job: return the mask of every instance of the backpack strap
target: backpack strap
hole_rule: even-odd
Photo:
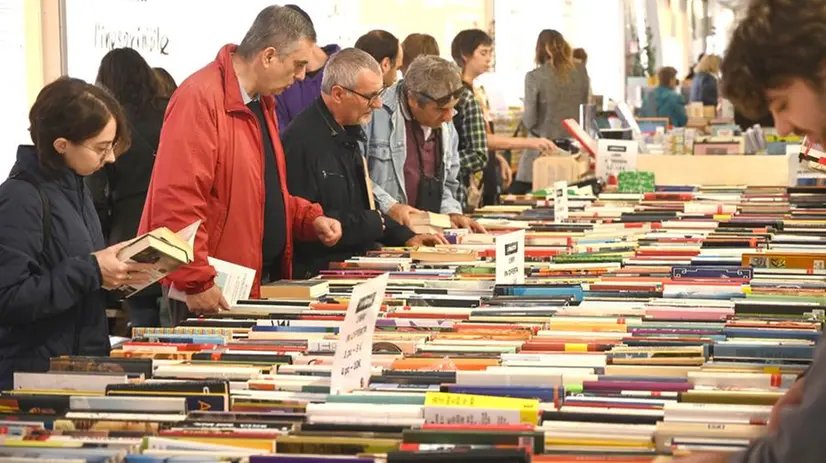
[[[44,190],[41,188],[39,180],[29,173],[25,171],[21,171],[10,177],[13,179],[23,181],[31,185],[36,188],[41,199],[43,211],[43,221],[42,225],[43,229],[43,240],[41,254],[45,253],[47,244],[51,240],[52,226],[51,228],[52,214],[50,202]]]

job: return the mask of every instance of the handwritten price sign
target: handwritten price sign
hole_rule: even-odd
[[[334,358],[331,379],[331,394],[340,394],[363,388],[368,385],[372,366],[372,351],[373,337],[377,315],[382,302],[389,275],[386,273],[354,287],[342,328],[340,332]]]

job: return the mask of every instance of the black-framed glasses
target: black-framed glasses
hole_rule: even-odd
[[[381,95],[385,89],[384,85],[379,91],[378,91],[371,95],[366,95],[355,90],[341,85],[341,88],[360,97],[368,101],[368,106],[372,106],[377,100]]]
[[[464,90],[463,86],[459,88],[452,92],[448,94],[441,97],[434,97],[423,92],[414,92],[424,97],[435,104],[440,107],[444,107],[445,106],[455,99],[458,99]]]

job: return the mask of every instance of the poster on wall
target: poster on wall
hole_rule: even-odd
[[[232,2],[230,9],[224,0],[63,0],[65,16],[65,41],[67,74],[94,83],[101,58],[112,48],[129,47],[138,50],[151,66],[166,68],[178,83],[213,60],[221,47],[228,43],[239,43],[261,9],[273,4],[272,0],[247,0]],[[292,0],[311,16],[317,32],[319,44],[338,43],[351,44],[355,39],[345,35],[352,28],[344,26],[358,15],[356,6],[343,7],[343,0]]]

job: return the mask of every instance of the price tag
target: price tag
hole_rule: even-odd
[[[636,141],[605,139],[598,140],[598,151],[596,163],[596,176],[604,180],[610,177],[616,177],[620,172],[636,170],[637,160],[639,153],[638,143]]]
[[[382,302],[390,273],[386,273],[353,287],[352,294],[341,330],[340,330],[332,367],[330,394],[341,394],[364,388],[368,385],[372,366],[372,357],[373,337],[377,316]]]
[[[568,219],[569,212],[568,203],[568,185],[566,181],[558,181],[553,184],[553,189],[554,221],[557,223],[561,223]]]
[[[524,270],[525,266],[525,230],[518,231],[498,236],[495,239],[495,280],[496,284],[522,284],[525,280],[525,274]]]

